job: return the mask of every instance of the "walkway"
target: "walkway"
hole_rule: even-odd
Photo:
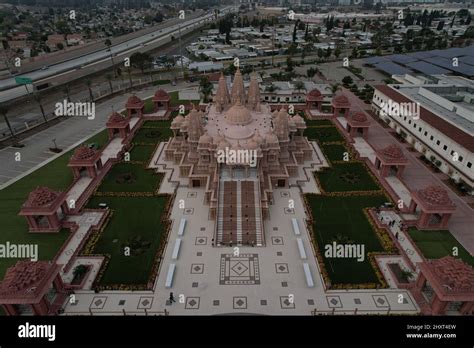
[[[467,203],[458,196],[437,176],[427,168],[417,159],[416,154],[404,149],[404,153],[409,162],[403,174],[402,180],[408,189],[416,190],[431,185],[439,185],[446,189],[452,201],[456,204],[457,208],[449,223],[448,228],[455,238],[474,256],[474,233],[472,233],[472,226],[474,226],[474,211]],[[370,124],[368,135],[368,143],[375,149],[382,148],[394,143],[397,144],[397,140],[389,133],[389,129],[385,129],[375,120],[369,118]],[[344,88],[344,93],[349,99],[354,111],[363,110],[371,107],[364,103],[352,93]]]

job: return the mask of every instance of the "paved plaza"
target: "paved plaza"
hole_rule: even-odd
[[[325,290],[318,263],[315,259],[305,221],[307,217],[303,205],[301,188],[275,189],[274,203],[271,207],[271,218],[265,225],[266,246],[262,247],[213,247],[214,221],[203,218],[208,215],[208,206],[204,205],[204,190],[200,188],[189,188],[181,184],[177,191],[171,218],[173,224],[160,268],[160,272],[152,291],[133,292],[103,291],[99,294],[85,290],[76,291],[76,303],[66,305],[65,315],[81,314],[92,315],[120,314],[161,315],[165,310],[172,315],[208,315],[238,313],[280,315],[341,314],[385,314],[389,313],[414,314],[419,310],[408,291],[394,288],[379,290]],[[167,180],[174,174],[173,180],[179,180],[176,168],[161,166],[159,158],[163,146],[159,146],[150,165],[166,172],[160,192],[173,193],[175,186]],[[317,145],[313,143],[315,149],[313,170],[327,165],[324,160],[318,160],[321,153]],[[167,286],[168,269],[172,263],[176,266],[171,287]],[[314,283],[309,287],[304,270],[304,264],[308,265]],[[302,233],[296,236],[292,228],[292,218],[296,218]],[[180,219],[186,219],[185,233],[179,234]],[[306,252],[303,258],[296,243],[300,238]],[[178,238],[180,242],[179,255],[173,255]],[[289,199],[294,201],[294,209],[288,209]],[[170,291],[174,296],[176,303],[169,302]],[[185,208],[178,208],[181,200],[185,201]],[[312,187],[313,181],[304,187]]]

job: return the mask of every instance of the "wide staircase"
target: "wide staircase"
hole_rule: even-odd
[[[263,228],[258,181],[254,179],[245,179],[221,178],[219,185],[217,224],[217,245],[230,245],[234,246],[241,245],[248,245],[259,246],[263,245]]]

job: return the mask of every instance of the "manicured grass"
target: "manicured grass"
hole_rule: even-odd
[[[114,212],[112,217],[95,246],[93,253],[100,254],[109,254],[111,258],[109,263],[100,282],[100,285],[122,284],[146,284],[151,271],[156,253],[160,245],[160,240],[165,227],[160,220],[168,198],[163,196],[145,197],[100,197],[94,196],[88,203],[88,208],[97,208],[99,203],[106,203]],[[144,242],[140,252],[136,253],[136,249],[129,243],[138,237]],[[131,248],[131,256],[125,256],[124,248],[128,246]]]
[[[25,217],[17,215],[28,196],[28,194],[38,186],[45,186],[55,190],[64,191],[73,181],[72,171],[66,166],[72,154],[71,150],[56,159],[4,189],[0,191],[0,219],[1,223],[0,244],[4,244],[8,241],[15,244],[38,244],[39,259],[44,260],[51,260],[65,241],[69,234],[69,230],[63,230],[56,234],[35,234],[29,233]],[[107,139],[107,132],[103,131],[86,141],[85,144],[95,143],[100,147],[106,143]],[[0,259],[0,279],[2,279],[7,268],[16,263],[19,259]]]
[[[344,159],[344,153],[347,152],[349,157],[348,149],[343,145],[339,144],[328,144],[320,146],[322,150],[326,156],[331,162],[336,161],[343,161]]]
[[[308,127],[319,126],[334,126],[331,120],[325,119],[317,120],[313,120],[305,119],[305,122]]]
[[[149,98],[144,100],[144,112],[145,114],[150,113],[152,113],[154,109],[154,104],[152,100],[152,98]]]
[[[445,230],[437,230],[429,231],[423,230],[421,231],[415,228],[410,228],[408,232],[410,236],[423,254],[428,259],[437,259],[449,255],[453,256],[453,248],[457,247],[458,251],[458,255],[456,256],[474,267],[474,257],[470,255],[468,251],[459,243],[449,231]]]
[[[313,229],[316,241],[322,254],[327,271],[332,283],[354,284],[363,283],[377,283],[378,279],[367,257],[367,252],[380,252],[384,251],[382,246],[372,227],[363,212],[363,209],[367,207],[378,207],[388,199],[384,195],[370,196],[351,196],[347,197],[315,195],[306,195],[307,199],[311,208],[314,220]],[[324,258],[325,245],[344,240],[352,243],[365,245],[365,260],[358,263],[356,259],[340,258]]]
[[[315,173],[324,191],[329,192],[365,191],[372,191],[380,189],[377,183],[369,174],[367,169],[363,163],[355,162],[351,162],[347,163],[335,163],[331,168]]]
[[[141,128],[169,128],[171,125],[172,120],[148,120],[144,122]]]
[[[141,164],[134,164],[123,162],[121,162],[114,165],[104,178],[101,184],[97,190],[99,192],[154,192],[158,187],[159,175],[156,175],[153,170],[148,170]]]
[[[343,142],[344,138],[342,136],[335,127],[323,127],[321,128],[309,127],[305,129],[304,134],[310,140],[317,140],[321,143],[332,142]]]
[[[168,128],[141,128],[134,137],[132,141],[134,143],[139,143],[155,145],[162,141],[167,141],[172,135],[172,131]]]
[[[147,162],[151,157],[154,151],[155,147],[156,146],[150,145],[134,145],[130,153],[130,161],[136,161]]]

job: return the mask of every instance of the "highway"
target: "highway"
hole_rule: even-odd
[[[177,37],[180,31],[183,33],[209,22],[215,21],[215,16],[214,12],[210,12],[200,17],[187,20],[169,27],[152,32],[110,47],[110,51],[106,48],[80,57],[49,66],[45,69],[38,69],[21,76],[31,78],[36,86],[44,80],[66,75],[81,69],[86,69],[104,62],[110,61],[110,65],[105,65],[105,67],[111,66],[111,54],[114,58],[114,64],[121,62],[124,57],[138,51],[144,52],[148,49],[155,49],[157,44],[171,41],[171,37]],[[0,81],[0,102],[5,102],[23,96],[27,94],[26,87],[17,85],[14,77]],[[231,11],[235,10],[232,6],[220,9],[218,16],[221,17]],[[33,91],[33,86],[28,85],[29,92]]]

